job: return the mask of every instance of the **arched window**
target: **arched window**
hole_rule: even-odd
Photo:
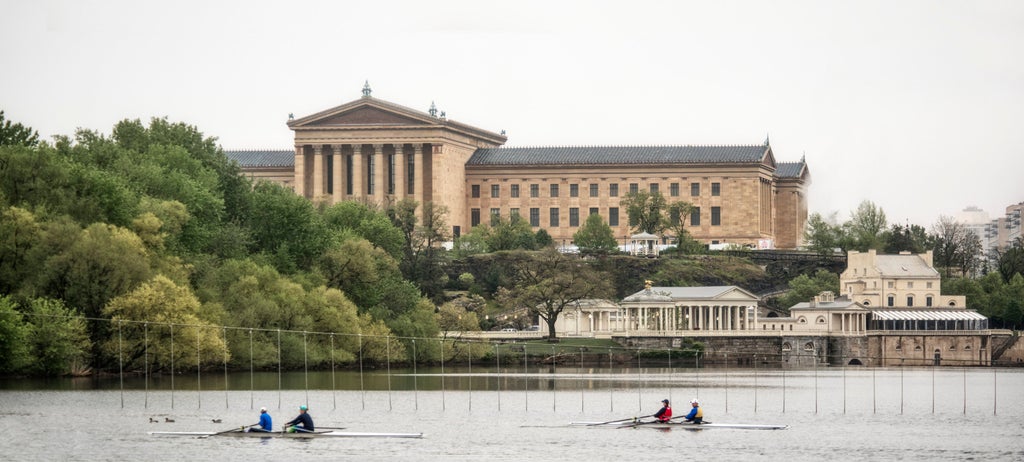
[[[970,345],[966,345],[964,348],[965,351],[969,351],[971,350],[971,346]]]
[[[865,300],[862,301],[862,304],[865,306],[870,306],[870,300],[865,299]]]
[[[952,300],[949,302],[949,306],[954,307],[956,306],[956,302]]]
[[[950,351],[955,351],[957,349],[956,346],[957,345],[951,345],[949,348]]]
[[[782,351],[791,351],[792,349],[792,347],[790,343],[788,342],[784,342],[782,346]]]
[[[813,342],[807,342],[806,344],[805,342],[803,349],[806,351],[813,351],[814,349],[814,347]]]
[[[801,324],[806,324],[807,321],[805,317],[801,316],[799,316],[797,322]]]
[[[816,318],[816,323],[819,324],[825,324],[826,322],[826,320],[824,316],[818,316],[817,320]]]
[[[915,346],[914,351],[922,351],[922,347],[920,345],[916,345],[918,346]]]

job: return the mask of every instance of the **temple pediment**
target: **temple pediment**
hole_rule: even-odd
[[[289,122],[289,128],[338,128],[349,126],[384,125],[393,126],[426,126],[437,125],[443,122],[425,113],[371,98],[366,98],[356,101]]]

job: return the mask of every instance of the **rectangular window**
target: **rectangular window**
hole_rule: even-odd
[[[376,156],[367,156],[367,183],[367,195],[374,195],[376,186],[375,181],[375,175],[372,175],[376,168],[376,164],[375,160]]]
[[[721,207],[714,206],[716,207],[711,207],[711,226],[721,226]]]
[[[671,183],[670,186],[670,196],[673,197],[677,197],[681,194],[680,193],[679,183]]]
[[[926,299],[926,306],[928,307],[932,307],[933,305],[933,299],[931,296],[927,296]]]
[[[894,281],[888,281],[887,283],[887,287],[891,289],[894,288]]]
[[[599,189],[598,184],[590,184],[589,187],[589,193],[590,197],[598,197],[599,193]]]
[[[478,208],[472,208],[471,211],[471,226],[476,226],[480,224],[480,209]]]
[[[637,194],[638,192],[638,183],[630,183],[629,186],[629,193],[632,194]]]
[[[549,213],[549,227],[559,227],[559,208],[550,208]]]
[[[491,198],[499,198],[500,196],[500,185],[496,184],[492,185],[491,186]]]
[[[887,306],[892,307],[894,306],[894,296],[888,296],[887,299]]]
[[[570,197],[579,197],[579,185],[577,184],[570,184]]]
[[[540,209],[538,208],[530,208],[530,214],[529,218],[531,227],[540,227],[540,217],[539,219]]]
[[[595,207],[590,207],[589,210],[588,216],[591,215],[595,215],[599,214],[599,208]]]
[[[649,186],[650,193],[653,194],[659,193],[659,191],[660,187],[658,183],[651,183]]]
[[[714,196],[719,196],[721,195],[720,184],[721,183],[711,183],[711,195]]]
[[[491,226],[497,226],[500,222],[500,208],[490,208],[490,220]]]
[[[415,156],[406,156],[407,160],[406,172],[407,180],[407,188],[406,190],[409,195],[412,195],[414,190],[415,184]],[[348,157],[351,159],[351,156]]]
[[[539,196],[539,185],[537,184],[531,184],[530,187],[530,197],[533,198],[538,198]]]
[[[579,208],[575,207],[571,207],[569,210],[569,217],[570,223],[568,224],[572,227],[579,227]]]
[[[346,194],[353,195],[353,156],[345,156],[346,168]]]
[[[471,197],[474,198],[479,198],[480,196],[480,185],[475,184],[471,186]]]
[[[388,163],[388,167],[387,194],[394,194],[395,186],[395,155],[388,155],[387,158]],[[327,159],[330,160],[330,157]]]
[[[609,207],[609,215],[608,219],[609,223],[609,226],[619,226],[619,208],[615,207]]]
[[[913,307],[914,305],[913,306],[914,301],[913,296],[908,296],[907,299],[907,307]]]
[[[551,184],[550,187],[550,197],[558,197],[559,195],[559,185],[557,184]]]
[[[509,217],[510,215],[510,219],[515,219],[520,217],[520,209],[518,208],[512,208],[511,207]]]
[[[670,221],[673,226],[677,225],[680,223],[680,219],[679,210],[674,208],[670,210]]]
[[[612,197],[618,197],[618,186],[620,186],[616,183],[613,183],[609,184],[609,196]]]
[[[691,183],[691,193],[690,195],[694,197],[700,196],[700,184],[698,183]]]
[[[700,213],[700,207],[694,207],[691,211],[690,218],[690,226],[701,226]]]
[[[514,184],[510,186],[510,196],[513,198],[519,198],[520,196],[520,185],[516,184]]]
[[[934,283],[931,282],[926,282],[926,288],[930,289],[932,288],[932,284]]]
[[[907,283],[907,287],[908,289],[912,289],[913,287],[913,283],[912,281],[908,281]]]

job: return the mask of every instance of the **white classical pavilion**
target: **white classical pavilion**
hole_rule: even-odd
[[[628,333],[670,335],[695,335],[697,330],[702,334],[754,330],[757,324],[757,314],[758,296],[736,286],[682,287],[652,287],[648,280],[645,289],[623,299],[620,303],[617,330]]]

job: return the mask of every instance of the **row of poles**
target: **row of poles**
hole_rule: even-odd
[[[330,356],[331,386],[333,406],[337,409],[336,386],[335,335],[357,336],[358,340],[358,367],[362,409],[366,409],[366,393],[363,348],[363,335],[271,329],[266,329],[117,320],[118,344],[118,363],[121,408],[125,406],[124,361],[122,325],[131,322],[143,324],[144,337],[143,367],[144,383],[144,407],[148,408],[150,375],[149,364],[149,324],[167,326],[170,333],[170,408],[175,408],[175,328],[220,329],[225,341],[225,353],[223,361],[225,408],[229,406],[227,329],[236,329],[248,332],[249,344],[250,410],[255,408],[255,374],[253,336],[254,331],[276,332],[277,356],[278,409],[281,405],[283,369],[281,339],[282,334],[301,334],[303,339],[303,373],[305,400],[309,403],[308,335],[328,335],[330,339]],[[466,345],[488,343],[494,350],[495,366],[498,371],[502,370],[501,346],[516,346],[522,351],[523,397],[525,410],[529,410],[529,344],[492,344],[478,340],[435,338],[409,338],[384,336],[386,347],[386,368],[388,409],[392,410],[391,340],[408,340],[412,348],[411,360],[415,409],[419,410],[419,398],[417,341],[438,342],[440,350],[440,393],[442,410],[446,410],[445,366],[455,360],[445,361],[445,343]],[[668,370],[672,370],[673,351],[692,358],[695,369],[696,389],[700,390],[701,352],[697,350],[630,349],[607,347],[608,368],[615,368],[615,352],[622,357],[635,357],[637,369],[636,374],[638,409],[643,407],[642,394],[644,379],[642,364],[644,353],[666,352]],[[741,355],[742,359],[752,358],[753,370],[753,411],[758,411],[759,364],[768,364],[769,355]],[[201,336],[196,334],[196,387],[198,408],[202,408],[202,377]],[[819,413],[818,359],[814,359],[814,414]],[[877,412],[877,387],[876,368],[870,368],[872,381],[872,413]],[[998,369],[992,367],[993,415],[997,413],[997,382]],[[781,374],[782,412],[786,412],[786,368],[777,368]],[[900,415],[904,412],[904,368],[900,366]],[[729,411],[729,369],[724,367],[725,391],[725,412]],[[842,366],[843,399],[843,415],[846,411],[847,367]],[[964,400],[963,413],[967,413],[967,367],[962,367]],[[473,356],[470,348],[466,348],[466,363],[468,375],[472,378]],[[935,372],[938,367],[931,367],[932,383],[932,413],[935,413]],[[550,359],[575,356],[557,352],[557,345],[550,346]],[[579,366],[586,362],[585,353],[589,352],[589,347],[579,347]],[[497,410],[501,411],[501,380],[497,380]],[[472,410],[472,380],[468,380],[468,407]],[[580,385],[581,412],[584,408],[586,388]],[[614,387],[610,387],[609,396],[610,409],[614,411]],[[557,410],[557,400],[552,400],[552,411]],[[724,354],[725,363],[729,364],[729,355]],[[577,374],[577,381],[582,381],[583,374]],[[538,349],[548,350],[542,347],[533,349],[536,357]],[[592,358],[600,355],[591,354]]]

